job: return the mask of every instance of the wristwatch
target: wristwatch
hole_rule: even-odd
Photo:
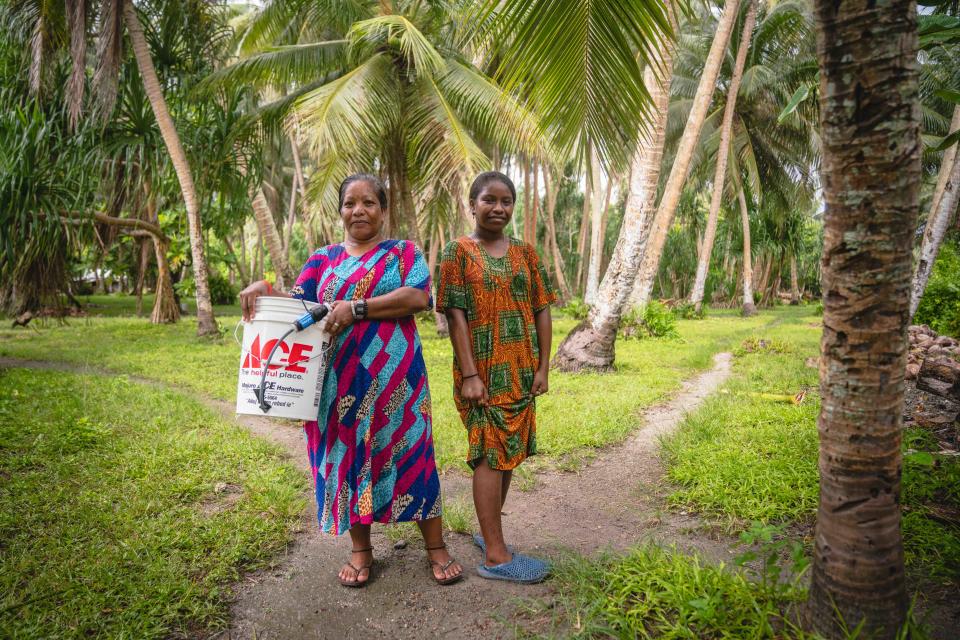
[[[368,310],[367,301],[366,299],[351,301],[351,309],[354,320],[361,320],[366,318]]]

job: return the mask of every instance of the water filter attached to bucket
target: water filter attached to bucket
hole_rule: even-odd
[[[244,326],[238,382],[236,412],[240,414],[262,415],[303,420],[316,420],[326,364],[326,354],[332,339],[324,330],[325,324],[323,319],[329,307],[290,298],[260,296],[255,301],[255,311],[253,321],[240,323]]]

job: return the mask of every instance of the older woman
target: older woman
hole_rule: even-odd
[[[412,314],[432,307],[429,271],[420,250],[409,241],[386,239],[381,234],[387,210],[386,190],[380,180],[369,174],[355,174],[344,180],[340,187],[340,214],[346,236],[344,242],[319,249],[310,257],[290,294],[293,298],[332,304],[326,329],[335,336],[321,396],[318,421],[305,423],[308,449],[316,490],[320,528],[336,535],[349,531],[353,547],[351,559],[340,569],[339,578],[344,586],[360,587],[368,582],[373,561],[370,524],[416,521],[423,536],[434,580],[447,585],[462,578],[462,567],[447,553],[442,536],[440,487],[433,450],[431,403],[422,348]],[[255,297],[273,293],[269,283],[261,280],[240,293],[244,318],[252,317]]]

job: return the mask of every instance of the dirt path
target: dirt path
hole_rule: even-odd
[[[395,549],[379,527],[374,527],[375,563],[371,583],[362,590],[346,590],[338,584],[335,573],[349,553],[349,538],[321,535],[316,529],[315,504],[310,500],[302,532],[273,569],[248,575],[237,588],[230,629],[216,636],[221,639],[406,638],[497,638],[514,636],[510,621],[516,598],[550,595],[550,582],[532,587],[487,581],[477,577],[473,569],[482,559],[468,536],[448,533],[448,545],[467,570],[467,578],[457,585],[441,588],[430,579],[420,540],[412,540],[407,548]],[[645,540],[667,542],[714,559],[730,559],[729,540],[711,536],[694,516],[662,512],[655,489],[664,473],[657,456],[659,438],[675,430],[686,413],[693,410],[729,376],[732,358],[728,352],[715,355],[714,368],[689,380],[669,402],[652,407],[643,414],[642,425],[625,443],[599,451],[594,461],[577,473],[545,472],[536,475],[532,488],[512,491],[505,508],[504,525],[509,541],[521,550],[551,558],[569,551],[590,555],[601,548],[624,549]],[[258,435],[278,443],[301,468],[306,469],[302,432],[295,424],[248,416],[235,416],[233,403],[203,399],[204,403]],[[469,501],[470,479],[456,470],[441,476],[445,499]],[[85,371],[81,366],[0,358],[0,367],[34,367]],[[158,386],[156,381],[137,379]]]

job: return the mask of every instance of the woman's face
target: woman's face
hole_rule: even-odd
[[[486,184],[476,198],[470,202],[471,208],[476,220],[476,224],[479,229],[500,234],[512,218],[514,206],[514,199],[510,190],[507,185],[497,179]]]
[[[366,180],[358,180],[349,184],[345,191],[340,213],[343,225],[348,238],[356,242],[365,242],[376,238],[380,233],[383,225],[386,212],[381,206],[373,184]]]

